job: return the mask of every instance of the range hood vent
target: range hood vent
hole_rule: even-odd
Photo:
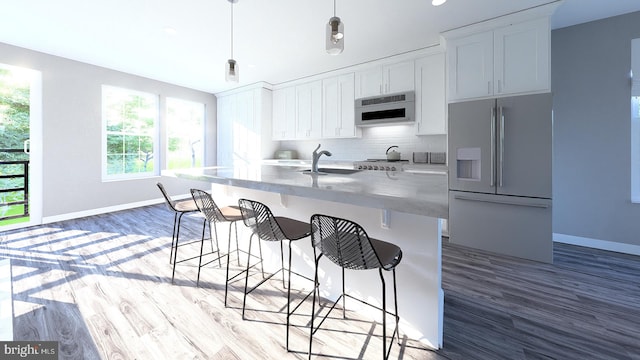
[[[408,94],[403,93],[401,94],[392,95],[388,96],[371,98],[363,99],[362,102],[362,106],[365,106],[377,104],[392,103],[397,102],[406,101],[407,95]]]
[[[414,124],[415,118],[415,93],[412,91],[407,92],[370,97],[357,99],[355,105],[355,118],[357,126],[376,126],[391,125]]]

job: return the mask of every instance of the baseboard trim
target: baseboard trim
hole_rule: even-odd
[[[155,199],[137,202],[118,205],[100,208],[77,212],[69,213],[46,217],[43,217],[42,222],[43,224],[47,224],[62,221],[97,215],[112,212],[132,209],[145,206],[154,205],[165,202],[163,198],[158,199]],[[175,196],[175,199],[183,198],[183,196]]]
[[[587,247],[598,249],[634,255],[640,255],[640,246],[638,245],[628,244],[603,240],[589,238],[570,235],[557,233],[553,233],[553,241],[556,242]]]

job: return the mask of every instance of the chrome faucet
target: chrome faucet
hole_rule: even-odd
[[[318,173],[318,162],[319,158],[323,155],[330,156],[332,156],[331,152],[325,150],[318,152],[322,144],[318,144],[317,148],[313,151],[312,163],[312,167],[311,172],[314,173]]]

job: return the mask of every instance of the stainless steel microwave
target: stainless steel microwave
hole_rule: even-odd
[[[415,120],[415,94],[412,90],[408,92],[397,93],[357,99],[355,103],[355,122],[357,126],[376,126],[402,124],[413,124]]]

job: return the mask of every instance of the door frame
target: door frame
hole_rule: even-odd
[[[43,130],[42,72],[23,67],[0,63],[0,67],[12,70],[20,71],[29,74],[30,82],[30,109],[29,138],[30,142],[29,159],[29,221],[25,222],[2,226],[0,229],[3,231],[43,224],[42,223],[43,193]]]

